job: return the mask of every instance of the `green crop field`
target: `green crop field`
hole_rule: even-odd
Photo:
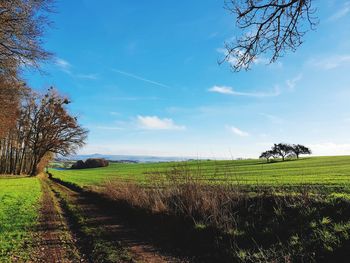
[[[32,237],[31,232],[37,223],[39,202],[41,194],[40,181],[36,178],[0,178],[0,262],[13,262],[19,259],[20,263],[26,261],[26,258],[30,252],[27,248],[23,250],[23,246],[30,243]]]
[[[107,167],[101,168],[74,170],[60,170],[52,169],[50,170],[54,177],[82,186],[98,185],[107,180],[114,180],[131,181],[144,183],[155,178],[155,175],[161,176],[174,173],[183,174],[190,174],[198,179],[212,183],[229,182],[246,185],[270,185],[274,186],[283,185],[315,185],[330,186],[346,188],[350,187],[350,156],[338,156],[334,157],[319,157],[303,158],[298,160],[280,161],[268,163],[262,160],[209,161],[191,161],[179,163],[148,163],[132,164],[112,163]]]

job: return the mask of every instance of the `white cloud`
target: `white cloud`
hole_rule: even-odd
[[[324,143],[312,144],[308,145],[311,149],[315,155],[349,155],[350,153],[350,145],[349,143],[341,144],[330,142],[326,142]]]
[[[164,118],[162,119],[156,116],[139,116],[141,115],[137,116],[137,123],[140,128],[148,130],[184,130],[187,128],[184,126],[182,126],[175,124],[173,120],[169,118]]]
[[[334,55],[327,58],[319,59],[313,59],[309,61],[309,64],[311,64],[311,66],[317,67],[325,70],[329,70],[337,68],[346,64],[349,64],[350,62],[350,55],[348,54],[344,55]]]
[[[350,10],[350,2],[348,2],[350,1],[346,2],[342,8],[342,9],[339,10],[330,17],[329,18],[328,20],[330,21],[334,21],[340,19],[344,17],[348,14],[349,14]]]
[[[56,58],[55,63],[60,69],[61,70],[64,72],[68,73],[69,75],[71,72],[71,64],[67,61],[61,58]]]
[[[218,93],[225,94],[227,94],[234,95],[235,93],[231,87],[225,86],[215,86],[217,85],[214,86],[207,91]]]
[[[237,135],[241,137],[245,137],[249,136],[249,133],[246,132],[234,126],[229,126],[228,129],[233,133],[236,135]]]
[[[290,91],[294,91],[297,83],[298,82],[302,79],[302,74],[299,74],[299,75],[292,79],[288,79],[286,82],[286,84],[288,88]]]
[[[241,92],[235,91],[232,87],[226,86],[218,86],[216,85],[211,88],[207,90],[210,92],[211,92],[229,95],[238,96],[260,97],[272,97],[279,96],[280,94],[280,90],[278,86],[275,86],[274,91],[272,92]]]

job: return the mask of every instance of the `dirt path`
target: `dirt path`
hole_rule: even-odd
[[[73,238],[69,230],[63,213],[56,198],[53,194],[50,188],[48,179],[43,175],[39,175],[43,194],[42,197],[42,202],[40,210],[39,225],[37,229],[37,242],[36,247],[32,256],[34,262],[84,262],[83,258],[79,256],[79,252],[74,243]]]
[[[60,227],[60,221],[55,213],[46,213],[46,207],[56,207],[55,201],[59,200],[60,204],[67,216],[72,233],[77,240],[77,244],[81,254],[85,254],[88,262],[148,262],[152,263],[165,262],[186,262],[186,260],[176,258],[166,254],[155,247],[147,237],[141,235],[136,230],[129,227],[116,215],[115,211],[111,211],[99,205],[88,197],[83,194],[66,187],[48,179],[42,177],[44,194],[48,200],[44,202],[43,208],[46,215],[43,215],[43,222],[48,222],[43,226],[47,231],[44,232],[44,256],[47,256],[54,261],[41,261],[44,262],[70,262],[69,257],[64,249],[66,245],[66,241],[62,242],[59,231]],[[53,197],[51,202],[49,196]]]

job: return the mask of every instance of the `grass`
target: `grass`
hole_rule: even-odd
[[[247,193],[245,189],[235,184],[209,184],[195,176],[190,176],[203,166],[192,167],[188,164],[170,168],[170,172],[162,171],[166,179],[149,181],[146,187],[136,181],[123,183],[119,180],[106,182],[103,187],[91,188],[112,200],[119,202],[136,211],[145,211],[145,214],[135,212],[136,218],[144,223],[150,221],[146,228],[150,228],[170,222],[171,226],[160,227],[164,236],[178,237],[179,233],[181,242],[191,247],[191,251],[201,251],[200,255],[217,255],[221,262],[333,262],[346,262],[350,255],[348,248],[350,244],[350,200],[340,196],[326,195],[322,192],[316,192],[314,187],[296,186],[293,192],[289,193],[279,189],[284,189],[283,185],[274,183],[269,192],[265,187],[256,188],[254,192]],[[289,165],[293,163],[294,168],[298,162],[313,161],[318,158],[308,159],[283,163],[279,162],[271,165]],[[185,236],[197,237],[199,241],[186,240]],[[256,165],[252,162],[245,162],[245,166],[251,167]],[[157,215],[164,216],[163,220],[157,220]],[[148,169],[144,176],[152,176]],[[178,176],[183,177],[180,181]]]
[[[342,263],[350,256],[348,249],[350,242],[350,223],[349,219],[350,203],[350,156],[339,156],[335,157],[315,157],[269,163],[259,160],[215,161],[193,161],[177,163],[163,163],[129,164],[111,163],[109,167],[77,170],[50,170],[54,177],[79,187],[87,187],[117,202],[122,201],[134,209],[155,214],[167,215],[191,221],[194,230],[208,234],[207,238],[202,238],[209,242],[211,233],[214,233],[213,252],[216,245],[221,259],[226,258],[228,262],[330,262],[330,258]],[[175,224],[174,229],[180,227]]]
[[[41,194],[41,190],[39,180],[36,178],[0,178],[0,262],[24,261],[28,259],[30,252],[28,248],[32,238],[31,231],[37,224],[39,204]]]
[[[145,163],[135,164],[111,163],[108,167],[100,168],[76,170],[59,170],[51,169],[50,172],[56,177],[62,180],[76,184],[83,187],[102,184],[106,181],[111,180],[129,181],[139,183],[146,183],[154,179],[154,175],[163,176],[170,172],[176,174],[176,170],[183,171],[185,170],[193,175],[198,175],[199,179],[209,183],[213,183],[230,182],[243,185],[257,186],[261,185],[265,186],[296,185],[306,185],[336,187],[345,190],[350,187],[350,156],[337,156],[335,157],[321,157],[303,158],[299,160],[292,160],[283,162],[279,161],[268,163],[262,160],[211,161],[193,161],[178,163]]]

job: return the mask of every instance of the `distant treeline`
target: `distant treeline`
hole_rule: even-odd
[[[312,153],[311,149],[303,145],[297,144],[289,145],[291,144],[282,143],[278,143],[280,144],[274,144],[274,145],[271,149],[266,151],[261,154],[259,158],[264,159],[266,159],[268,163],[270,159],[277,158],[281,158],[283,162],[286,158],[296,158],[298,159],[300,155],[305,154],[310,154]]]
[[[102,158],[89,158],[84,162],[83,160],[79,160],[71,166],[71,169],[81,169],[92,168],[105,167],[109,165],[109,161],[106,160]]]

